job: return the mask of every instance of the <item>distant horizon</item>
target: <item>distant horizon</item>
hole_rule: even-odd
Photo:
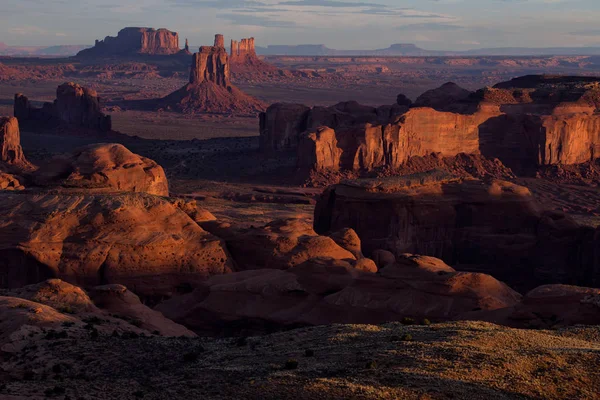
[[[114,35],[123,27],[134,26],[164,27],[179,33],[182,39],[187,37],[191,43],[206,44],[212,33],[221,32],[235,38],[254,36],[262,46],[277,45],[325,44],[328,48],[353,50],[386,48],[382,43],[413,43],[423,48],[444,51],[463,51],[482,48],[507,48],[600,47],[600,30],[596,27],[600,16],[600,3],[592,0],[522,0],[517,2],[502,0],[155,0],[133,1],[63,0],[59,2],[41,2],[37,0],[4,0],[3,12],[0,16],[0,41],[13,46],[40,46],[93,44],[95,40]]]

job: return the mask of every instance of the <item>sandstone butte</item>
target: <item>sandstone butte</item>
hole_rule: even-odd
[[[216,34],[214,46],[203,46],[193,55],[189,83],[180,89],[168,95],[160,101],[161,106],[185,113],[246,114],[255,114],[265,109],[264,103],[246,94],[233,85],[230,80],[230,60],[224,45],[224,39],[222,35]]]
[[[126,56],[127,55],[171,55],[181,52],[179,45],[179,38],[177,33],[164,29],[143,28],[133,27],[128,27],[119,31],[116,37],[107,36],[104,40],[96,40],[94,47],[83,50],[77,54],[77,57],[85,58],[94,57],[102,57],[114,55]]]
[[[350,181],[329,187],[320,198],[315,209],[314,228],[317,233],[324,234],[351,227],[361,239],[365,256],[372,257],[379,250],[388,251],[397,256],[408,253],[437,257],[461,270],[476,271],[490,274],[520,290],[527,290],[544,283],[566,283],[588,286],[600,285],[600,265],[595,255],[600,245],[598,229],[581,226],[562,213],[542,211],[527,188],[509,182],[494,180],[487,183],[476,179],[459,179],[440,171],[399,177]]]
[[[577,164],[594,160],[600,153],[600,116],[594,112],[599,103],[600,91],[597,78],[590,78],[583,82],[575,77],[542,77],[526,77],[474,92],[469,92],[451,83],[425,93],[408,108],[404,96],[400,96],[396,105],[376,108],[361,106],[355,103],[342,103],[335,106],[310,108],[299,104],[273,104],[260,117],[260,147],[264,152],[296,150],[298,168],[302,171],[368,171],[379,168],[397,169],[413,157],[424,157],[437,152],[443,157],[453,157],[461,153],[480,155],[492,159],[496,158],[517,173],[531,173],[541,166],[560,164]]]
[[[15,94],[14,105],[14,114],[21,124],[29,124],[36,127],[45,128],[62,128],[80,130],[89,130],[101,132],[111,131],[112,126],[111,117],[101,111],[100,99],[95,90],[89,89],[72,82],[61,84],[57,89],[57,99],[52,103],[46,103],[40,108],[33,107],[27,97],[19,93]]]

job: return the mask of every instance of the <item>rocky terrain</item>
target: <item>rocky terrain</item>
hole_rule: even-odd
[[[0,119],[0,313],[0,398],[236,398],[595,399],[600,381],[597,373],[600,314],[600,192],[598,188],[598,78],[581,76],[532,75],[476,86],[441,82],[451,68],[466,80],[475,64],[448,57],[437,69],[436,83],[401,85],[411,69],[398,73],[393,60],[350,59],[320,72],[309,66],[333,61],[307,58],[308,69],[270,64],[257,55],[253,38],[232,41],[228,52],[222,35],[192,55],[188,43],[181,53],[176,33],[135,28],[125,30],[61,66],[78,83],[36,79],[0,84],[0,112],[16,116]],[[7,75],[18,76],[39,67],[39,61],[10,60]],[[419,65],[421,77],[431,72],[425,60]]]

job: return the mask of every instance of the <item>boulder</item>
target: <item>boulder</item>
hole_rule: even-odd
[[[123,284],[143,298],[164,298],[180,291],[186,291],[211,275],[232,272],[234,265],[223,241],[204,230],[185,213],[165,199],[141,193],[101,194],[69,194],[0,192],[0,283],[2,287],[13,288],[55,278],[86,288],[107,284]]]
[[[387,267],[383,275],[363,272],[341,262],[313,259],[285,271],[277,270],[258,270],[241,272],[211,278],[193,293],[175,298],[161,304],[156,308],[167,317],[190,328],[200,334],[221,334],[226,333],[251,334],[274,328],[285,328],[308,325],[383,323],[411,318],[417,323],[425,318],[435,321],[452,319],[463,313],[477,309],[492,310],[509,307],[517,304],[521,296],[502,283],[487,275],[455,272],[443,274],[396,265],[391,269]]]
[[[35,184],[42,186],[59,186],[65,188],[92,189],[98,191],[142,192],[160,196],[168,196],[169,194],[167,178],[162,167],[153,161],[135,154],[120,144],[94,144],[78,149],[70,156],[53,158],[33,174]]]

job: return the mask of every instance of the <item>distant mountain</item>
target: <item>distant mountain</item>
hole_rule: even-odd
[[[315,45],[307,44],[305,45],[274,45],[256,48],[259,55],[316,56],[546,56],[550,55],[565,56],[591,56],[600,55],[600,47],[560,47],[538,48],[520,48],[516,47],[498,48],[486,48],[461,51],[449,51],[429,50],[423,49],[413,44],[394,44],[387,48],[371,50],[341,50],[328,48],[324,45]]]
[[[61,57],[67,57],[76,55],[80,50],[92,47],[88,45],[67,45],[45,46],[10,46],[4,43],[0,42],[0,56],[10,56],[33,57],[42,57],[46,56]]]

